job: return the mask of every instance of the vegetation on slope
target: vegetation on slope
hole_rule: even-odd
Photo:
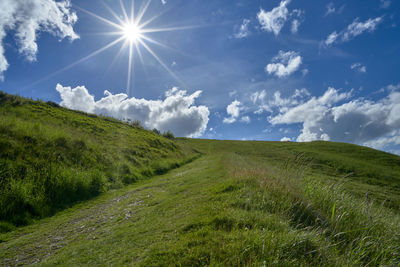
[[[56,104],[30,100],[0,92],[0,232],[5,231],[14,225],[23,225],[35,218],[45,217],[78,201],[88,199],[112,188],[116,188],[156,174],[161,174],[172,168],[177,167],[189,159],[191,151],[183,149],[174,142],[151,131],[146,131],[137,123],[124,123],[117,120],[65,109]]]
[[[101,265],[171,266],[398,266],[400,262],[400,217],[398,208],[388,207],[373,201],[375,197],[370,194],[368,199],[345,185],[349,182],[368,185],[384,194],[387,188],[369,184],[359,177],[347,176],[331,167],[338,163],[346,165],[346,157],[340,158],[341,151],[345,151],[349,157],[363,152],[364,148],[344,144],[324,143],[299,144],[276,142],[247,142],[180,139],[179,144],[190,146],[204,153],[202,157],[193,162],[166,174],[106,193],[95,199],[75,206],[41,222],[0,236],[0,265],[27,264],[37,263],[42,266]],[[377,151],[367,150],[378,158],[388,156],[391,160],[377,161],[376,165],[387,164],[388,168],[395,169],[400,158]],[[324,153],[338,160],[321,162],[311,158],[312,153]],[[395,171],[391,179],[396,180],[399,174]],[[326,152],[336,147],[339,152]]]

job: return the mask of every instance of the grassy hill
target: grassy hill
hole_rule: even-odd
[[[41,129],[48,127],[46,140],[56,140],[51,129],[58,129],[70,146],[83,135],[87,149],[91,148],[83,158],[101,156],[98,164],[90,165],[91,160],[79,169],[80,161],[74,163],[73,150],[65,150],[64,161],[55,160],[61,173],[73,170],[75,175],[66,180],[77,177],[83,181],[103,175],[105,190],[99,195],[34,223],[0,235],[0,266],[35,264],[42,266],[64,265],[205,266],[399,266],[400,259],[400,157],[360,146],[328,142],[296,143],[287,142],[223,141],[179,138],[171,141],[137,127],[106,118],[99,118],[34,101],[13,105],[10,99],[1,105],[1,116],[10,120],[15,118],[16,123],[5,123],[1,119],[1,140],[17,143],[13,151],[22,151],[17,161],[12,161],[8,153],[8,169],[18,169],[12,164],[27,162],[24,157],[36,159],[32,151],[48,150],[55,154],[65,148],[37,141],[29,148],[22,148],[29,143],[17,140],[29,132],[13,125],[30,125],[37,105],[43,107],[35,120]],[[158,168],[163,161],[174,167],[199,153],[199,158],[166,173],[123,186],[125,177],[120,167],[121,161],[134,173],[141,177],[164,172],[169,168]],[[124,150],[136,150],[135,161],[125,158]],[[93,176],[78,176],[97,168]],[[25,181],[17,176],[9,176],[9,181]],[[150,140],[159,140],[163,145],[154,145]],[[104,132],[92,129],[93,125],[103,128]],[[35,169],[31,169],[28,177],[35,177]],[[51,188],[56,192],[64,190],[61,186]],[[32,134],[38,141],[42,135]],[[163,158],[157,150],[167,154]],[[59,207],[49,202],[50,207]],[[83,126],[89,121],[90,127]],[[103,159],[113,155],[108,161]],[[141,154],[142,148],[148,149]]]
[[[87,199],[113,188],[118,188],[144,178],[163,173],[172,168],[177,167],[195,155],[190,151],[185,149],[168,139],[142,128],[136,123],[124,123],[114,119],[73,111],[60,107],[56,104],[30,100],[0,92],[0,231],[18,225],[26,224],[36,218],[45,217],[78,201]]]

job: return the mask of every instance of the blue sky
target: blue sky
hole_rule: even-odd
[[[122,119],[140,120],[147,128],[157,128],[163,131],[170,129],[177,135],[221,139],[309,141],[316,140],[344,141],[373,147],[394,153],[400,153],[400,16],[400,2],[387,0],[361,1],[317,1],[296,0],[288,1],[203,1],[197,0],[135,1],[135,18],[149,4],[139,24],[156,17],[140,29],[142,36],[139,40],[128,40],[121,29],[104,20],[123,25],[126,20],[119,0],[82,0],[78,1],[30,0],[5,0],[0,3],[0,71],[1,75],[0,90],[27,97],[58,102],[67,107],[116,117]],[[132,49],[132,74],[128,76],[130,44],[138,46],[141,57],[136,49]],[[122,41],[93,56],[89,55],[121,37]],[[122,0],[129,17],[132,1]]]

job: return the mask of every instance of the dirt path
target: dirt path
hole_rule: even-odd
[[[216,158],[203,157],[187,165],[172,171],[165,175],[152,178],[119,190],[108,192],[97,198],[77,205],[54,216],[43,220],[34,225],[21,228],[11,233],[1,236],[0,251],[0,266],[13,266],[35,264],[51,265],[56,264],[79,264],[102,263],[103,256],[114,263],[113,257],[119,257],[122,247],[131,253],[129,258],[133,261],[140,261],[148,246],[157,241],[163,232],[170,233],[184,223],[186,215],[191,217],[190,210],[198,209],[202,202],[192,203],[193,199],[202,197],[196,193],[207,188],[207,184],[218,169]],[[181,220],[174,220],[174,216],[180,217]],[[193,177],[205,177],[201,179],[193,179]],[[122,263],[117,258],[116,262]]]

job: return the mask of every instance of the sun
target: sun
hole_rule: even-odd
[[[163,13],[144,19],[149,6],[152,0],[145,0],[136,14],[135,9],[135,0],[129,0],[131,3],[130,13],[125,7],[123,0],[119,0],[122,13],[118,14],[106,4],[103,5],[108,9],[115,20],[110,20],[78,6],[74,7],[106,24],[113,27],[115,31],[101,33],[107,36],[117,36],[114,40],[67,66],[46,77],[46,79],[56,74],[71,68],[76,65],[89,59],[118,44],[122,44],[120,49],[110,67],[115,63],[117,58],[122,54],[123,50],[128,50],[129,56],[127,57],[128,61],[127,76],[126,91],[128,96],[131,88],[131,81],[134,74],[133,70],[135,57],[138,57],[143,65],[144,60],[141,50],[145,50],[177,81],[181,84],[184,84],[179,78],[157,54],[150,46],[150,44],[156,45],[171,50],[175,50],[164,44],[152,39],[149,35],[154,33],[161,32],[183,30],[198,28],[200,26],[182,26],[159,28],[154,28],[150,26],[152,22],[159,18]]]
[[[122,25],[122,34],[127,41],[131,42],[136,43],[141,40],[142,36],[142,32],[140,26],[139,26],[136,24],[131,22],[127,22]]]

